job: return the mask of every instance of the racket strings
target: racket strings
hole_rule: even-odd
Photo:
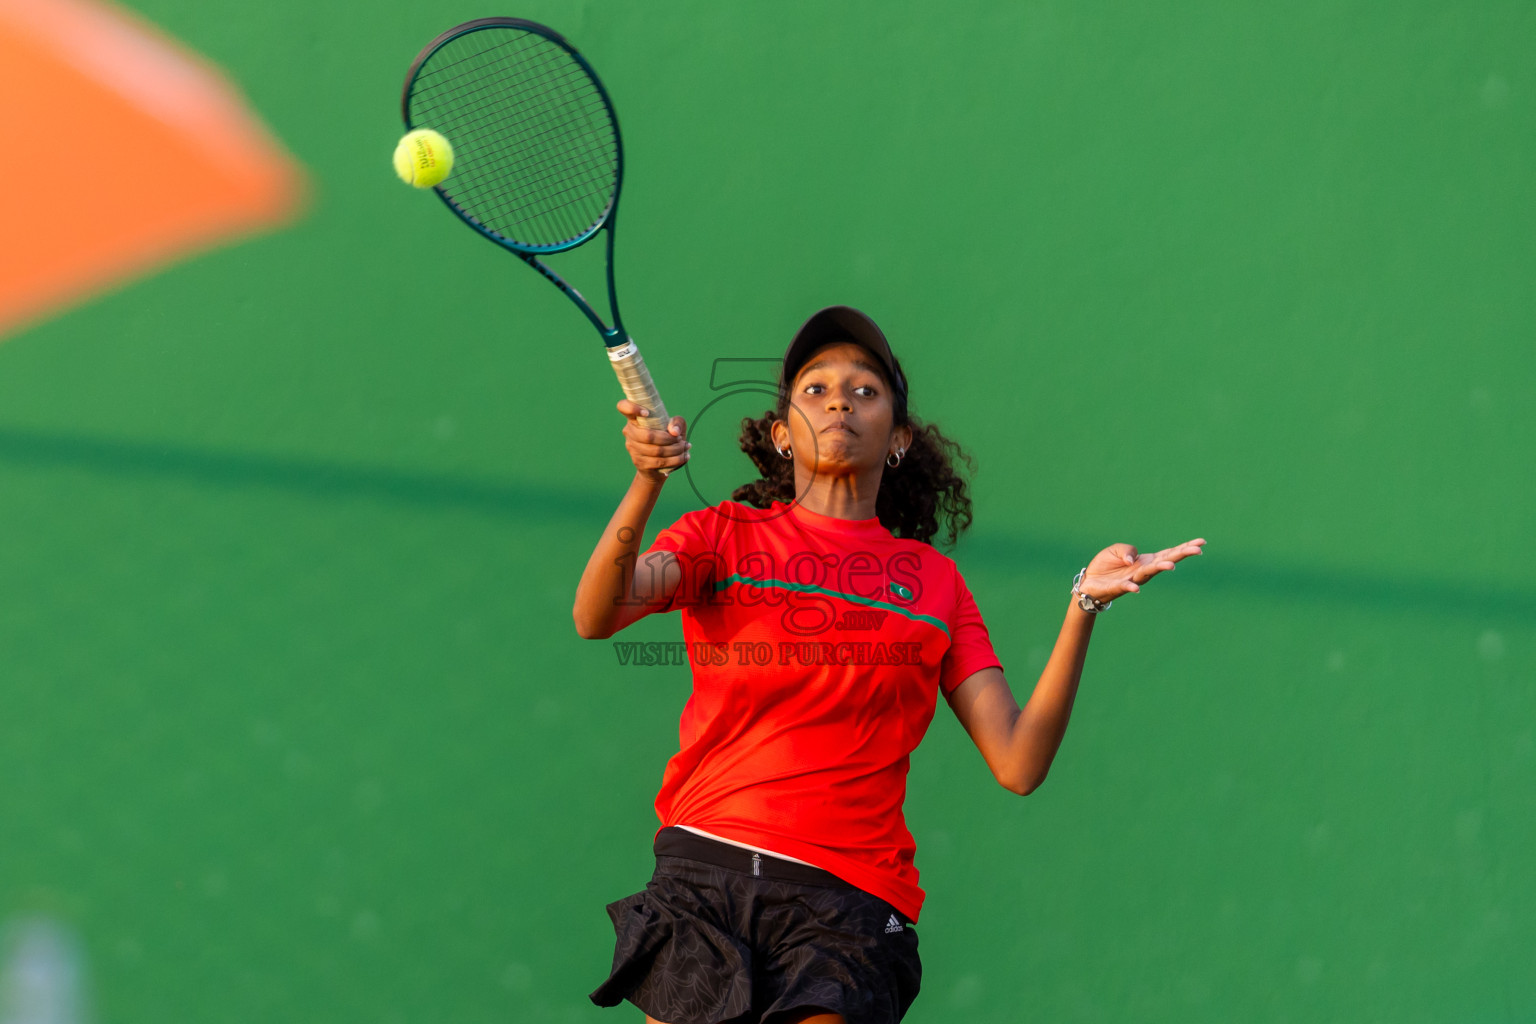
[[[525,124],[508,128],[482,138],[483,146],[497,151],[522,153],[524,158],[481,163],[479,171],[465,174],[455,187],[460,192],[470,192],[490,178],[497,177],[522,183],[500,193],[500,202],[490,202],[484,212],[493,218],[500,217],[526,206],[530,215],[549,216],[558,208],[578,202],[585,193],[585,181],[570,181],[571,164],[559,144],[570,141],[568,130],[562,138],[549,138],[554,130],[550,129],[531,135]],[[575,233],[585,226],[562,221],[564,232]],[[567,187],[550,192],[545,186],[554,181],[565,182]],[[574,194],[568,203],[554,204],[555,197]],[[471,129],[482,127],[487,119],[468,125]],[[542,152],[530,148],[541,143]]]
[[[573,165],[570,159],[538,158],[536,154],[532,159],[490,161],[483,163],[478,174],[468,170],[453,187],[460,201],[475,207],[481,219],[494,222],[506,233],[535,243],[553,241],[576,235],[601,214],[607,201],[589,203],[580,213],[591,219],[585,223],[564,213],[566,207],[581,204],[593,190],[590,182],[572,178]],[[526,147],[532,144],[557,145],[572,141],[569,137],[555,137],[530,138],[526,131],[516,135],[504,132],[480,137],[484,146],[504,151],[509,146]],[[521,182],[521,187],[487,190],[497,180]],[[553,221],[555,238],[549,238],[536,221]],[[509,231],[505,223],[516,220],[525,222],[521,231]]]
[[[540,133],[539,141],[561,157],[557,160],[547,160],[532,167],[530,174],[543,170],[544,174],[512,198],[514,203],[530,201],[548,217],[567,211],[578,212],[592,198],[587,185],[594,180],[606,185],[613,173],[611,165],[597,159],[599,152],[592,142],[604,143],[604,136],[612,137],[605,118],[603,125],[593,125],[590,115],[589,97],[578,93],[579,87],[584,86],[595,95],[587,78],[583,75],[554,80],[550,86],[565,93],[560,113],[570,117],[560,128],[551,127]],[[582,232],[606,210],[609,198],[606,187],[598,197],[602,204],[586,211],[590,218],[574,225]]]
[[[420,76],[417,92],[413,95],[419,113],[438,117],[457,112],[460,129],[472,131],[493,123],[511,131],[527,128],[528,106],[525,92],[533,83],[524,56],[528,46],[517,49],[502,45],[488,50],[476,50],[452,63],[451,67],[458,67],[480,57],[501,52],[491,62],[480,62],[456,76],[461,80],[447,86],[452,90],[445,96],[436,97],[436,102],[422,102],[422,96],[432,97],[432,88],[441,84],[427,81],[452,68],[424,71]],[[508,105],[517,106],[509,117]]]
[[[518,146],[527,154],[528,132],[537,128],[537,122],[529,119],[526,100],[520,104],[517,118],[507,120],[499,108],[480,102],[483,94],[511,87],[510,97],[521,98],[531,85],[527,79],[503,82],[496,79],[467,94],[460,92],[453,96],[453,105],[463,109],[479,103],[485,113],[479,118],[463,122],[463,127],[472,131],[494,122],[503,121],[507,122],[498,135],[485,141],[496,146],[501,152],[506,152],[508,143]],[[569,76],[585,77],[579,66],[569,65],[566,70]],[[509,54],[503,60],[512,59]],[[513,168],[520,171],[524,168]]]
[[[482,109],[481,117],[460,121],[459,131],[473,132],[494,123],[502,126],[497,133],[479,138],[483,148],[502,157],[479,163],[479,173],[466,172],[455,187],[461,193],[474,193],[489,177],[524,183],[519,191],[503,191],[500,203],[491,202],[478,212],[488,219],[505,219],[505,215],[525,205],[531,215],[550,214],[555,204],[543,201],[542,186],[557,174],[570,171],[570,161],[545,144],[543,153],[530,148],[531,134],[547,136],[552,129],[538,131],[539,122],[526,98],[530,89],[541,88],[548,93],[553,82],[534,82],[525,62],[519,59],[527,46],[501,55],[498,61],[472,68],[480,85],[467,91],[460,87],[443,104],[422,105],[422,114],[440,114],[440,108]],[[485,102],[487,95],[500,93],[503,99],[517,98],[511,117],[497,105]],[[452,62],[457,67],[485,54],[486,50],[477,50]],[[575,234],[578,226],[560,218],[560,234]],[[581,68],[567,61],[566,67],[581,76]],[[581,181],[560,191],[580,190]],[[511,75],[505,65],[512,63]],[[502,75],[488,74],[500,70]]]
[[[508,128],[488,138],[488,144],[511,151],[525,153],[527,157],[509,168],[508,178],[521,182],[521,187],[505,192],[497,212],[509,212],[525,206],[536,215],[549,217],[568,207],[579,204],[589,191],[587,187],[593,177],[606,178],[611,171],[589,159],[594,147],[573,144],[584,140],[576,133],[584,131],[575,118],[534,131],[539,122],[536,118]],[[566,223],[577,234],[591,222],[586,221],[578,224]],[[563,83],[559,80],[543,84],[551,91]],[[572,77],[586,79],[578,70]],[[569,197],[563,202],[555,202],[563,197]]]
[[[593,183],[606,186],[612,172],[590,159],[592,127],[571,116],[568,103],[554,111],[566,120],[534,130],[524,128],[492,136],[489,144],[526,154],[525,158],[506,168],[508,178],[522,185],[505,191],[494,209],[497,216],[519,216],[555,224],[563,237],[575,237],[600,217],[607,205],[607,190],[605,186],[598,203],[591,203]],[[535,85],[553,96],[559,94],[562,81],[550,78]],[[547,119],[531,111],[525,125],[537,126]]]
[[[617,188],[618,134],[608,108],[591,76],[567,51],[543,37],[516,29],[488,29],[467,34],[441,47],[420,68],[409,100],[412,123],[441,131],[456,147],[456,173],[441,187],[449,199],[486,228],[522,245],[555,245],[588,233],[607,213]]]

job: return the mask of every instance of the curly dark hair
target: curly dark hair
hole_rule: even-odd
[[[963,463],[966,472],[974,472],[974,461],[956,442],[943,435],[938,428],[898,409],[897,424],[912,427],[912,442],[897,469],[887,469],[876,499],[876,517],[895,536],[929,543],[944,529],[944,546],[953,546],[972,523],[973,517],[968,481],[956,466]],[[774,501],[792,502],[796,499],[793,462],[779,455],[771,436],[772,423],[784,419],[789,407],[788,395],[782,389],[775,409],[766,410],[761,418],[744,417],[738,444],[761,473],[761,478],[739,487],[732,494],[733,500],[765,509]]]

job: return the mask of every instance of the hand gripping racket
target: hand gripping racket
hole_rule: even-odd
[[[669,417],[640,353],[622,325],[614,282],[614,228],[623,172],[621,134],[610,98],[591,66],[569,42],[547,26],[521,19],[487,18],[464,23],[437,36],[416,58],[407,75],[401,100],[406,129],[432,128],[447,138],[454,149],[454,173],[434,189],[447,206],[478,233],[518,255],[570,298],[600,332],[625,396],[652,414],[639,422],[652,429],[665,430]],[[540,257],[572,250],[607,228],[607,282],[612,326],[608,326],[581,294],[544,263]]]

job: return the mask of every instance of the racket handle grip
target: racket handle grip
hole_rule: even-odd
[[[608,348],[607,353],[625,396],[631,401],[650,411],[651,415],[637,421],[648,429],[665,430],[670,420],[668,413],[636,344],[630,339],[621,345]]]

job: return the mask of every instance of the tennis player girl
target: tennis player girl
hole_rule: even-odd
[[[618,940],[611,976],[591,997],[607,1007],[628,999],[659,1024],[895,1024],[918,993],[921,972],[914,925],[924,900],[902,809],[909,761],[943,695],[1002,786],[1025,795],[1042,783],[1065,732],[1097,612],[1203,548],[1199,539],[1148,555],[1123,542],[1101,550],[1078,576],[1058,640],[1030,699],[1021,710],[1005,679],[981,615],[953,561],[929,544],[942,531],[951,544],[971,522],[971,507],[955,444],[908,413],[908,382],[880,329],[859,311],[840,306],[821,310],[800,329],[785,354],[777,409],[743,425],[742,445],[763,475],[726,502],[684,515],[641,554],[638,545],[668,471],[686,463],[689,447],[681,418],[660,432],[637,424],[646,411],[629,401],[618,403],[636,475],[583,573],[573,612],[581,636],[604,639],[650,613],[680,609],[695,682],[680,723],[680,749],[666,766],[659,796],[655,874],[645,890],[608,906]]]

